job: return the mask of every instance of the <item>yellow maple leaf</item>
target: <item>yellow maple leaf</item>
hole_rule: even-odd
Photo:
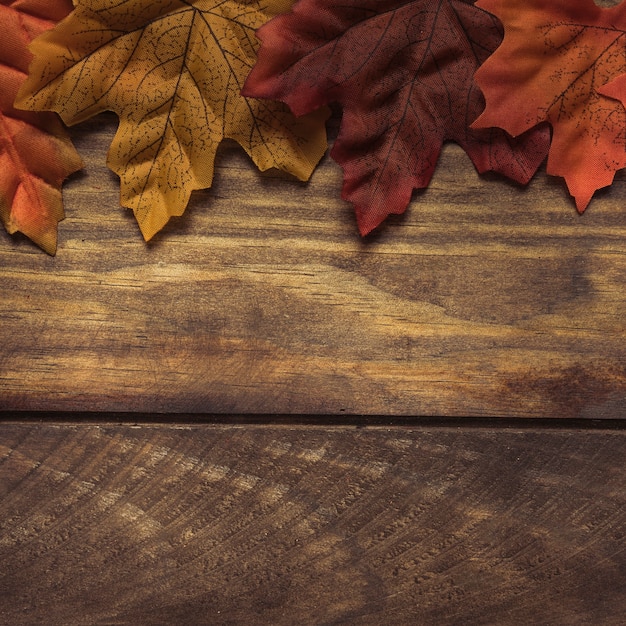
[[[256,29],[275,15],[290,8],[288,0],[269,0],[262,4],[257,0],[76,0],[74,11],[53,30],[37,38],[30,48],[35,58],[15,105],[28,110],[50,110],[58,112],[66,124],[75,124],[105,110],[115,111],[121,120],[108,156],[108,166],[121,177],[121,203],[133,210],[146,241],[164,226],[171,216],[183,214],[192,190],[211,187],[216,150],[224,137],[237,140],[261,170],[277,167],[306,181],[326,150],[325,111],[296,119],[283,104],[241,97],[240,89],[256,59]]]

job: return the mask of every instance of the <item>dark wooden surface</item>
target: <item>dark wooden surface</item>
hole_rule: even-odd
[[[13,625],[56,624],[401,624],[472,624],[621,625],[626,623],[626,478],[623,468],[626,432],[622,430],[470,427],[385,427],[160,425],[5,423],[0,427],[0,623]]]
[[[340,200],[341,172],[327,159],[306,186],[273,173],[259,175],[233,144],[222,148],[214,189],[194,195],[190,208],[149,245],[143,243],[131,214],[118,206],[117,179],[105,169],[105,153],[116,123],[106,116],[71,131],[89,168],[66,185],[67,220],[61,224],[58,256],[50,258],[22,238],[0,234],[0,624],[161,624],[472,624],[621,625],[626,623],[625,417],[626,181],[620,173],[613,188],[599,194],[583,217],[577,215],[560,182],[540,174],[527,189],[476,174],[460,149],[446,146],[430,190],[416,194],[409,211],[366,240],[359,239],[350,207]],[[184,424],[197,413],[213,415],[206,423]],[[467,417],[498,417],[484,423]]]
[[[61,223],[58,255],[52,259],[25,240],[0,233],[0,409],[13,410],[348,414],[622,418],[626,401],[625,331],[626,327],[626,181],[621,173],[612,189],[599,193],[584,216],[578,216],[561,180],[547,178],[543,169],[526,190],[494,177],[479,177],[461,149],[447,145],[429,191],[417,193],[405,217],[391,219],[378,233],[364,240],[358,236],[351,207],[340,199],[341,171],[327,158],[307,186],[274,173],[260,175],[237,146],[224,145],[213,189],[195,195],[185,216],[174,220],[149,246],[142,241],[131,212],[119,207],[117,178],[106,169],[105,154],[116,125],[114,117],[103,116],[72,131],[87,168],[65,186],[67,220]]]

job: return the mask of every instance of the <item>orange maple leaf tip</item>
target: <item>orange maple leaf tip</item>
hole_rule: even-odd
[[[9,233],[21,232],[50,254],[55,254],[57,246],[57,225],[64,217],[61,187],[67,177],[82,167],[82,163],[57,117],[47,112],[35,113],[15,109],[14,100],[27,75],[31,56],[29,45],[33,38],[50,28],[73,9],[71,2],[64,0],[52,0],[44,2],[36,0],[24,0],[10,5],[0,4],[0,22],[3,26],[3,37],[0,41],[0,217]]]

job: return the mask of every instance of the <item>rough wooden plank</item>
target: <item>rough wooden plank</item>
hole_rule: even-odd
[[[272,173],[260,176],[236,146],[223,146],[213,190],[194,195],[190,208],[149,245],[143,244],[131,213],[119,207],[117,180],[105,167],[105,154],[115,128],[115,119],[105,116],[72,132],[87,165],[86,171],[66,185],[67,219],[61,226],[57,258],[49,258],[26,241],[0,233],[0,409],[59,410],[359,414],[623,417],[626,404],[625,332],[626,328],[626,185],[621,173],[612,189],[600,193],[584,216],[578,216],[561,182],[541,173],[524,191],[497,178],[479,177],[460,148],[447,146],[429,191],[418,193],[405,217],[391,219],[375,236],[359,239],[350,207],[339,199],[341,171],[326,159],[307,186]]]
[[[626,431],[600,430],[453,428],[349,428],[296,427],[43,425],[4,423],[0,428],[0,622],[14,626],[37,624],[285,624],[482,624],[621,625],[626,622],[626,474],[624,470]]]

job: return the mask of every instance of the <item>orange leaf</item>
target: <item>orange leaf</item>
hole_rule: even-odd
[[[56,110],[67,124],[77,123],[101,111],[112,110],[120,116],[120,125],[109,154],[109,165],[121,178],[122,203],[133,210],[146,240],[151,238],[174,215],[183,214],[192,190],[211,186],[216,150],[223,138],[232,138],[241,144],[261,170],[277,167],[307,180],[326,148],[325,111],[296,120],[284,105],[242,98],[240,89],[256,58],[255,30],[280,10],[288,9],[285,0],[238,2],[234,0],[126,0],[77,0],[74,12],[54,30],[38,39],[32,46],[35,58],[30,77],[20,95],[19,104],[31,110]]]
[[[564,177],[580,212],[584,211],[596,190],[611,184],[616,171],[626,166],[626,112],[623,105],[602,90],[605,85],[626,71],[626,3],[610,9],[601,9],[591,0],[480,0],[476,5],[497,16],[504,24],[505,36],[502,44],[477,72],[475,77],[486,98],[486,110],[472,126],[479,128],[498,126],[515,136],[546,120],[553,126],[553,137],[547,165],[547,173]]]
[[[66,177],[81,168],[81,161],[57,117],[49,113],[35,113],[16,110],[13,105],[18,90],[26,77],[31,56],[28,46],[32,39],[51,27],[73,9],[71,2],[64,0],[23,0],[19,2],[0,4],[0,21],[3,27],[3,37],[0,43],[0,217],[9,233],[22,232],[50,254],[55,254],[57,242],[57,224],[64,216],[62,203],[61,186]]]

